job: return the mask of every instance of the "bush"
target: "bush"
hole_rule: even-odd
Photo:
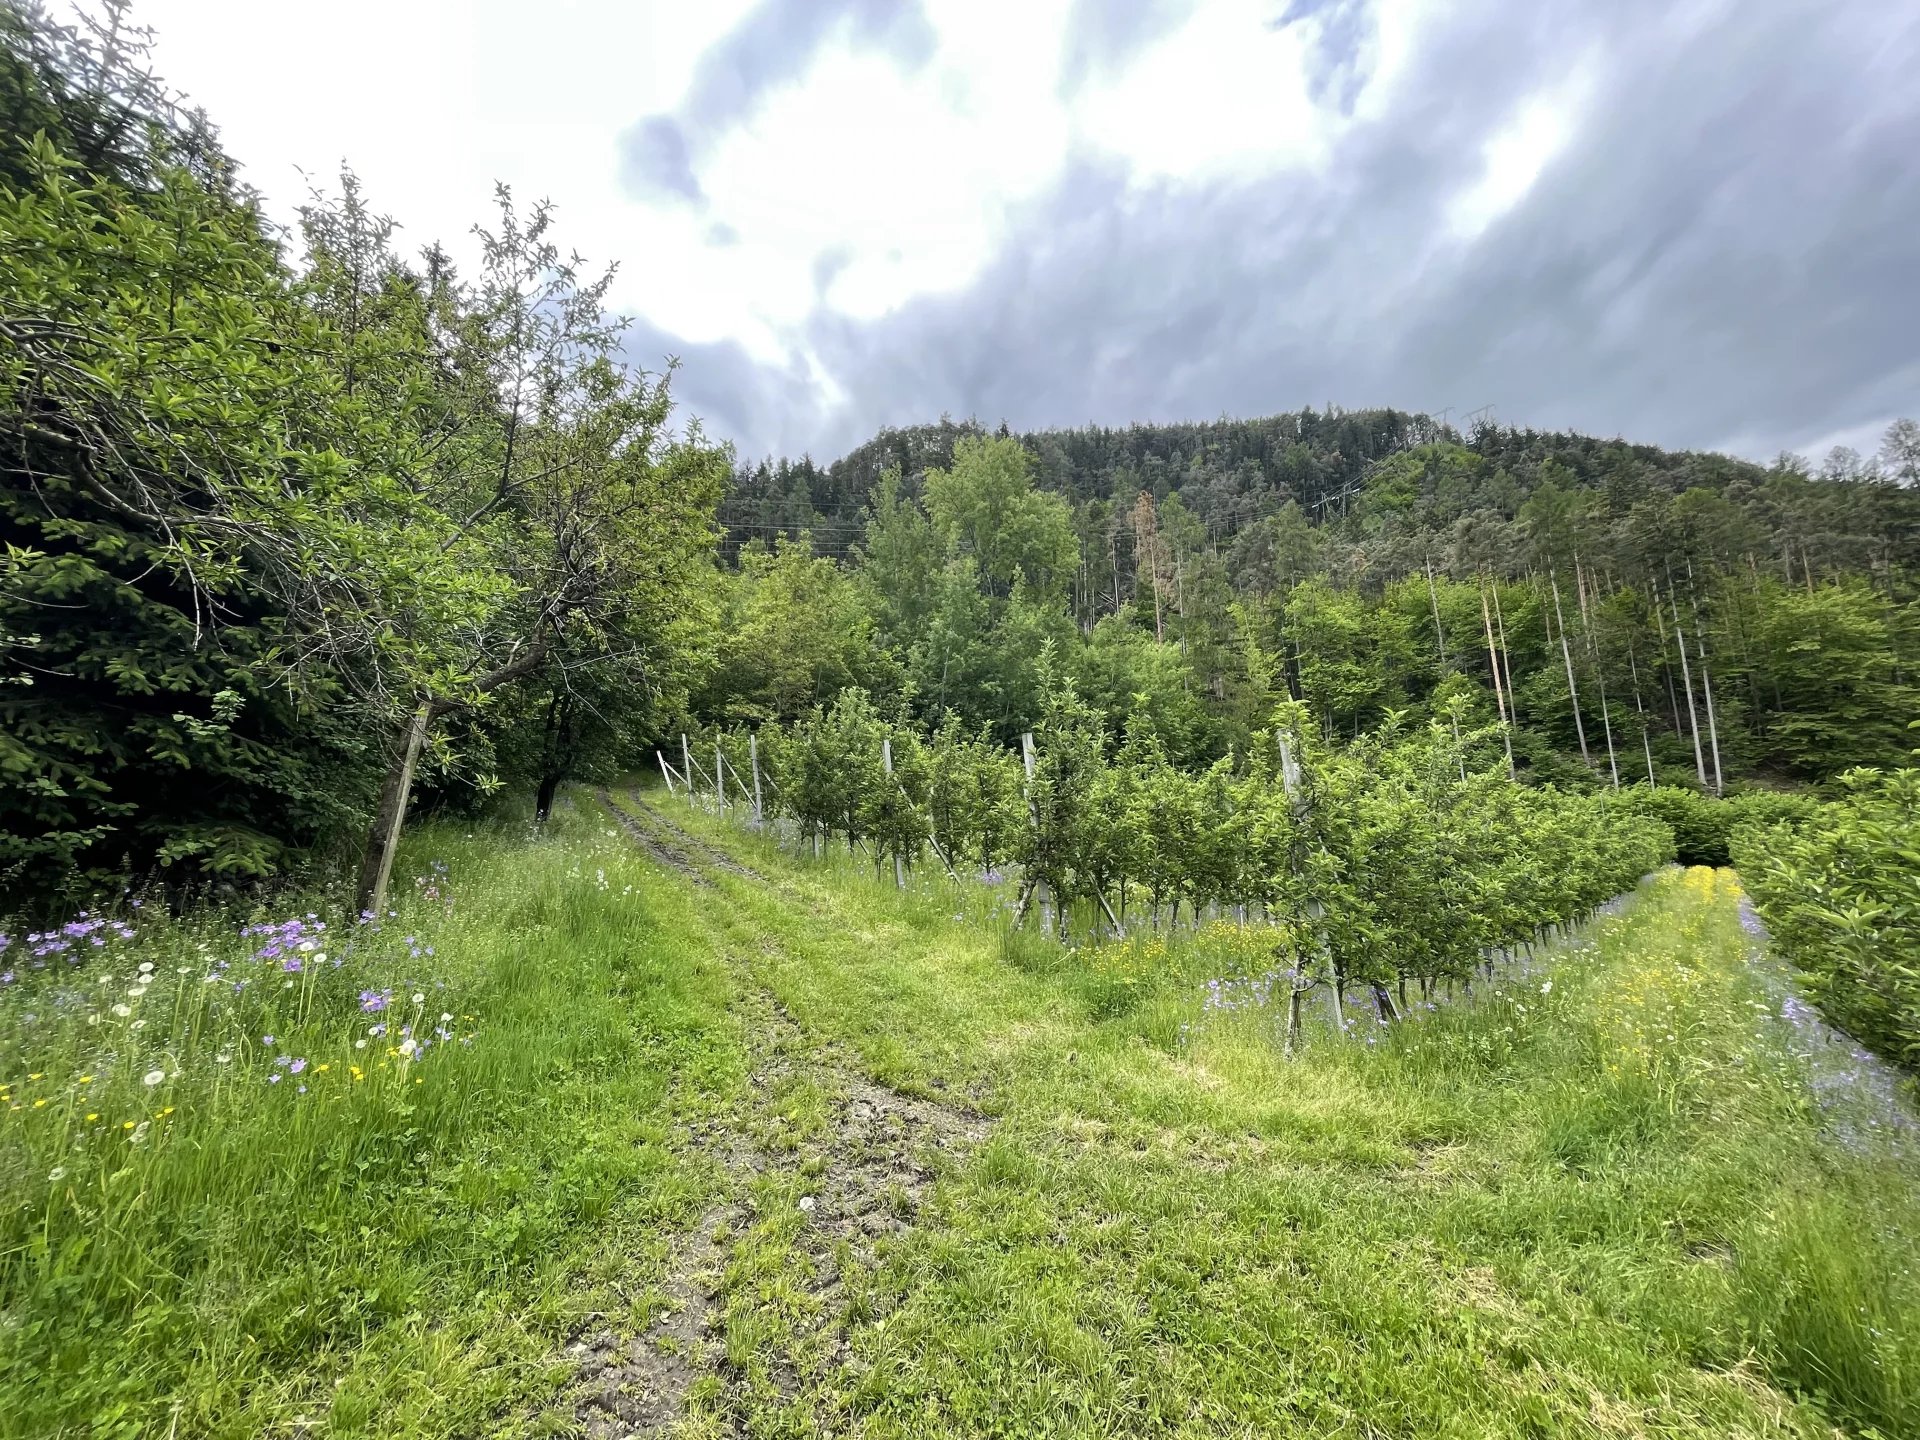
[[[1831,1021],[1870,1048],[1909,1068],[1920,1068],[1920,770],[1858,770],[1842,778],[1847,795],[1797,820],[1742,826],[1735,838],[1736,857],[1745,883],[1778,948],[1806,975],[1808,991]]]
[[[1764,826],[1807,817],[1819,807],[1811,797],[1784,792],[1752,791],[1721,800],[1684,788],[1663,786],[1653,789],[1636,788],[1627,793],[1629,806],[1641,814],[1667,823],[1674,831],[1679,864],[1718,867],[1731,864],[1734,834],[1741,826],[1756,824]]]

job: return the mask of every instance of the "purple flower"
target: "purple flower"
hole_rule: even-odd
[[[15,972],[10,969],[4,972],[0,972],[0,984],[10,984],[14,983],[16,978]]]
[[[269,1084],[278,1084],[283,1078],[281,1074],[276,1071],[268,1075],[267,1080]]]
[[[308,1062],[303,1056],[290,1061],[289,1068],[292,1074],[299,1075],[307,1068]]]
[[[291,1058],[283,1054],[274,1058],[273,1065],[277,1068],[284,1068],[291,1064]]]
[[[262,1036],[262,1043],[266,1045],[273,1045],[275,1042],[275,1037],[270,1034]]]
[[[286,973],[299,973],[303,968],[301,959],[295,955],[284,960],[282,968]]]

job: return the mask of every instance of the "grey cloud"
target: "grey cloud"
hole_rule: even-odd
[[[1134,55],[1179,27],[1195,10],[1194,0],[1137,0],[1133,3],[1116,4],[1109,0],[1075,0],[1066,21],[1060,87],[1062,98],[1070,98],[1084,83],[1120,71]]]
[[[737,27],[699,59],[686,99],[674,114],[646,117],[621,137],[621,178],[629,191],[643,197],[702,201],[693,165],[712,143],[750,116],[768,95],[803,78],[824,46],[837,39],[888,54],[905,68],[918,69],[932,56],[938,39],[917,0],[762,0]]]
[[[700,202],[704,197],[692,167],[691,153],[685,134],[671,117],[655,116],[643,121],[622,139],[622,158],[631,185],[648,193],[676,196],[689,201]]]
[[[686,397],[714,396],[713,423],[751,452],[834,453],[886,425],[968,413],[1022,427],[1263,413],[1310,403],[1464,409],[1493,402],[1501,419],[1683,445],[1735,445],[1756,457],[1920,405],[1920,86],[1920,14],[1863,0],[1692,8],[1690,31],[1656,0],[1587,0],[1577,7],[1488,4],[1453,8],[1413,61],[1388,114],[1350,130],[1326,172],[1144,188],[1110,163],[1082,156],[1050,192],[1019,213],[1001,251],[965,291],[922,298],[873,323],[817,311],[794,339],[851,401],[829,410],[797,366],[768,372],[735,356],[693,385],[706,356],[688,352]],[[1578,57],[1588,65],[1589,104],[1572,139],[1522,202],[1469,244],[1447,236],[1447,204],[1479,175],[1482,147],[1535,91],[1561,80]]]

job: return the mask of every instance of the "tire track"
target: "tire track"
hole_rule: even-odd
[[[748,1087],[739,1113],[695,1132],[692,1143],[719,1160],[726,1177],[722,1193],[673,1250],[662,1287],[667,1300],[643,1332],[623,1341],[604,1331],[569,1347],[580,1363],[572,1399],[575,1421],[594,1439],[669,1434],[687,1417],[696,1389],[709,1376],[720,1382],[713,1416],[728,1434],[744,1434],[749,1415],[765,1405],[801,1404],[849,1359],[851,1288],[880,1261],[884,1247],[914,1227],[938,1180],[988,1135],[990,1121],[971,1109],[902,1093],[872,1080],[845,1046],[815,1040],[734,954],[748,1060]],[[715,869],[771,886],[772,882],[635,797],[631,811],[602,789],[597,797],[627,835],[656,863],[711,891]],[[729,1324],[765,1334],[768,1309],[785,1342],[762,1356],[762,1374],[727,1359]],[[792,1287],[768,1287],[749,1272],[770,1246]],[[805,1295],[802,1314],[766,1298],[776,1288]]]

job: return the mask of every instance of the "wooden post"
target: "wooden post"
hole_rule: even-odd
[[[695,804],[694,788],[692,783],[693,769],[690,746],[687,735],[683,731],[682,738],[683,763],[682,774],[685,790],[690,806]]]
[[[752,731],[749,738],[750,769],[752,773],[753,803],[753,816],[756,823],[764,822],[764,816],[760,775],[757,759],[757,731]]]
[[[1030,824],[1037,826],[1037,810],[1031,793],[1036,769],[1032,732],[1023,732],[1022,737],[1022,757],[1027,789]],[[1038,892],[1041,910],[1042,933],[1049,935],[1053,932],[1052,899],[1045,886],[1036,876],[1033,883]]]
[[[413,774],[434,716],[430,705],[422,704],[409,718],[399,745],[399,752],[383,786],[357,890],[357,909],[378,915],[385,907],[392,866],[403,828]]]
[[[891,741],[890,737],[883,737],[882,757],[884,773],[891,779],[893,773],[893,765],[891,749]],[[905,889],[903,862],[896,848],[893,858],[893,866],[897,889]],[[902,799],[906,798],[903,790]]]
[[[724,779],[724,758],[721,743],[716,738],[715,749],[716,766],[715,771],[715,785],[718,808],[723,815],[726,807]]]
[[[670,796],[675,794],[672,769],[665,760],[663,752],[656,748],[656,757],[659,762],[663,777],[668,787]]]

